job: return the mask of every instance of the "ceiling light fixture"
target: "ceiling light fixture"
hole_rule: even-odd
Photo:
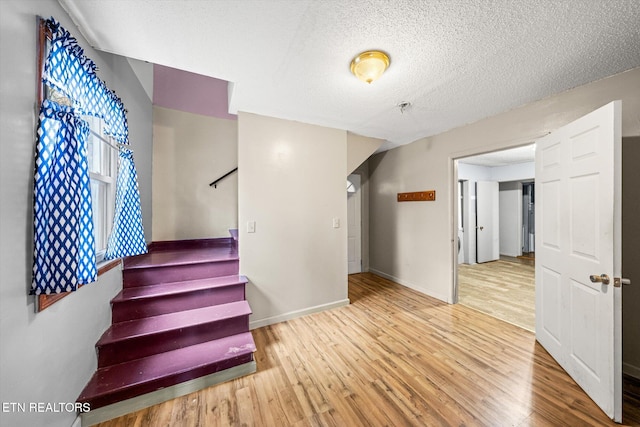
[[[369,84],[380,77],[390,65],[390,59],[386,53],[379,51],[366,51],[356,56],[351,63],[351,72],[360,80]]]

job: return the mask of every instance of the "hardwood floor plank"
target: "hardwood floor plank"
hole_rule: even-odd
[[[531,331],[535,331],[535,265],[521,262],[498,261],[469,265],[461,263],[458,267],[459,302],[470,307]]]
[[[262,419],[260,415],[260,406],[254,389],[250,387],[244,387],[237,390],[235,394],[236,400],[242,404],[242,410],[239,410],[238,417],[239,425],[244,426],[252,426],[257,425],[258,421]],[[202,424],[205,425],[212,425],[210,424]]]
[[[449,305],[374,275],[365,273],[349,276],[349,296],[351,305],[252,330],[258,350],[256,354],[257,372],[105,423],[101,426],[311,426],[554,426],[558,425],[615,426],[535,340],[534,334],[459,304]],[[624,425],[638,424],[638,413],[625,402]]]

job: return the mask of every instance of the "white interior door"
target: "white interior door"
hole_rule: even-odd
[[[458,181],[458,234],[457,239],[458,260],[458,264],[464,263],[464,249],[463,251],[464,243],[464,181]]]
[[[499,183],[494,181],[478,181],[476,184],[476,212],[477,222],[476,226],[477,246],[477,263],[492,261],[499,259]]]
[[[347,204],[348,232],[348,274],[358,273],[362,271],[361,262],[361,182],[360,175],[356,174],[351,174],[348,178]]]
[[[617,101],[601,108],[550,134],[537,142],[536,151],[535,215],[537,223],[536,238],[536,338],[609,417],[621,421],[622,376],[621,371],[621,288],[614,286],[614,277],[621,276],[621,103]],[[590,275],[599,276],[604,274],[610,278],[610,284],[591,282]]]
[[[463,241],[464,263],[471,264],[475,264],[477,260],[476,253],[476,205],[475,182],[465,181],[463,183],[463,225],[464,223]]]

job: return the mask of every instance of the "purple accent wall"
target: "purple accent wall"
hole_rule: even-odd
[[[228,82],[223,80],[159,65],[153,65],[153,104],[162,107],[197,114],[226,119],[237,120],[237,115],[228,113]]]

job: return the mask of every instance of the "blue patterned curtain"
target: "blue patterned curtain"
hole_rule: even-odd
[[[139,254],[147,252],[142,223],[142,217],[136,171],[131,150],[122,149],[120,153],[116,191],[116,199],[114,225],[108,243],[105,259],[111,259]]]
[[[59,92],[73,104],[70,108],[45,99],[41,107],[36,158],[34,202],[34,259],[32,293],[37,294],[59,293],[76,290],[78,285],[96,281],[95,239],[93,228],[90,190],[85,143],[89,128],[79,115],[90,115],[102,118],[106,124],[105,132],[123,145],[128,145],[128,128],[125,109],[120,99],[97,77],[95,64],[84,56],[83,50],[72,36],[52,18],[45,22],[52,35],[51,46],[43,71],[43,83]],[[142,224],[137,176],[130,151],[126,149],[127,164],[121,158],[115,193],[121,194],[124,201],[116,203],[113,230],[108,242],[107,252],[110,258],[147,253]]]
[[[33,289],[35,294],[47,294],[73,291],[77,289],[78,284],[86,284],[96,280],[97,276],[90,187],[85,142],[89,132],[88,124],[74,113],[72,109],[47,100],[42,105],[39,120],[35,178],[35,200],[34,207],[35,219]]]

